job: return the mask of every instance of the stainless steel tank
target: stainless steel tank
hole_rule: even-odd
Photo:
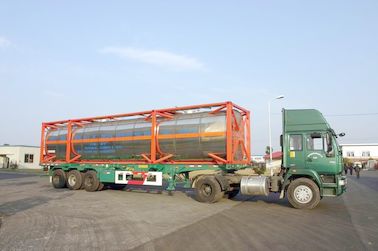
[[[184,114],[176,115],[173,120],[166,120],[161,123],[158,128],[158,144],[162,152],[174,154],[175,159],[208,159],[208,153],[216,153],[225,158],[226,152],[226,118],[225,113],[220,113],[215,115],[211,115],[208,113],[196,113],[194,114]],[[211,135],[215,133],[223,133],[223,135],[213,136]],[[167,135],[175,135],[175,137],[165,138],[163,137]]]
[[[173,119],[159,118],[156,129],[158,154],[173,154],[173,160],[200,160],[209,159],[208,153],[215,153],[221,157],[226,157],[226,112],[219,112],[213,115],[206,112],[199,113],[178,113],[174,115]],[[145,154],[150,152],[151,138],[151,122],[143,119],[127,119],[118,121],[98,122],[89,123],[81,127],[73,126],[73,150],[77,153],[81,155],[81,160],[124,160],[140,158],[140,154]],[[66,140],[67,134],[67,128],[63,127],[47,133],[47,141],[62,141]],[[54,151],[58,159],[65,159],[66,149],[66,144],[47,143],[48,151]],[[235,111],[235,116],[240,124],[241,117],[239,113]]]
[[[241,178],[240,189],[241,194],[246,195],[263,195],[268,196],[269,192],[269,180],[267,177],[263,176],[245,176]]]

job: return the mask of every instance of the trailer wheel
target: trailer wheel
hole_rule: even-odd
[[[89,192],[92,192],[97,191],[100,185],[100,182],[97,177],[97,173],[95,171],[91,170],[85,173],[84,180],[84,189]]]
[[[82,174],[78,171],[76,170],[72,170],[68,172],[67,179],[67,187],[71,190],[77,190],[81,188],[83,181]]]
[[[66,186],[66,176],[64,171],[60,169],[57,169],[53,171],[52,176],[52,183],[53,187],[58,189],[63,188]]]
[[[320,201],[320,192],[318,187],[315,182],[307,178],[298,178],[291,182],[288,188],[288,200],[291,205],[295,208],[300,209],[311,209],[316,207]]]
[[[224,192],[221,191],[221,187],[220,185],[215,178],[216,177],[209,176],[205,176],[199,178],[195,185],[195,199],[200,202],[213,203],[219,201],[224,196]]]

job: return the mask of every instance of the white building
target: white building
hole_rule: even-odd
[[[260,163],[265,163],[265,160],[263,155],[253,155],[252,157],[251,155],[251,160],[252,162],[257,164]]]
[[[368,143],[366,144],[341,144],[344,159],[345,158],[346,158],[357,161],[366,161],[369,159],[374,159],[378,160],[378,143]]]
[[[0,147],[0,168],[7,168],[30,169],[36,169],[40,168],[39,163],[40,151],[40,147],[33,146],[15,145],[4,145]]]

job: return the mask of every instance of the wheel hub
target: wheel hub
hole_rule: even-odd
[[[299,185],[301,186],[297,186],[294,190],[294,196],[296,200],[300,203],[304,204],[308,203],[312,200],[313,196],[312,190],[307,186],[303,185]]]
[[[93,180],[93,178],[92,177],[88,177],[85,181],[85,185],[88,186],[92,186]]]
[[[206,185],[203,186],[203,191],[206,196],[207,196],[211,195],[212,191],[211,186],[206,184]]]
[[[76,177],[74,175],[70,175],[68,179],[68,182],[70,186],[74,186],[76,183]]]

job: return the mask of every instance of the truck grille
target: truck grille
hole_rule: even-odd
[[[321,175],[321,178],[324,183],[336,183],[335,176],[333,175]]]

